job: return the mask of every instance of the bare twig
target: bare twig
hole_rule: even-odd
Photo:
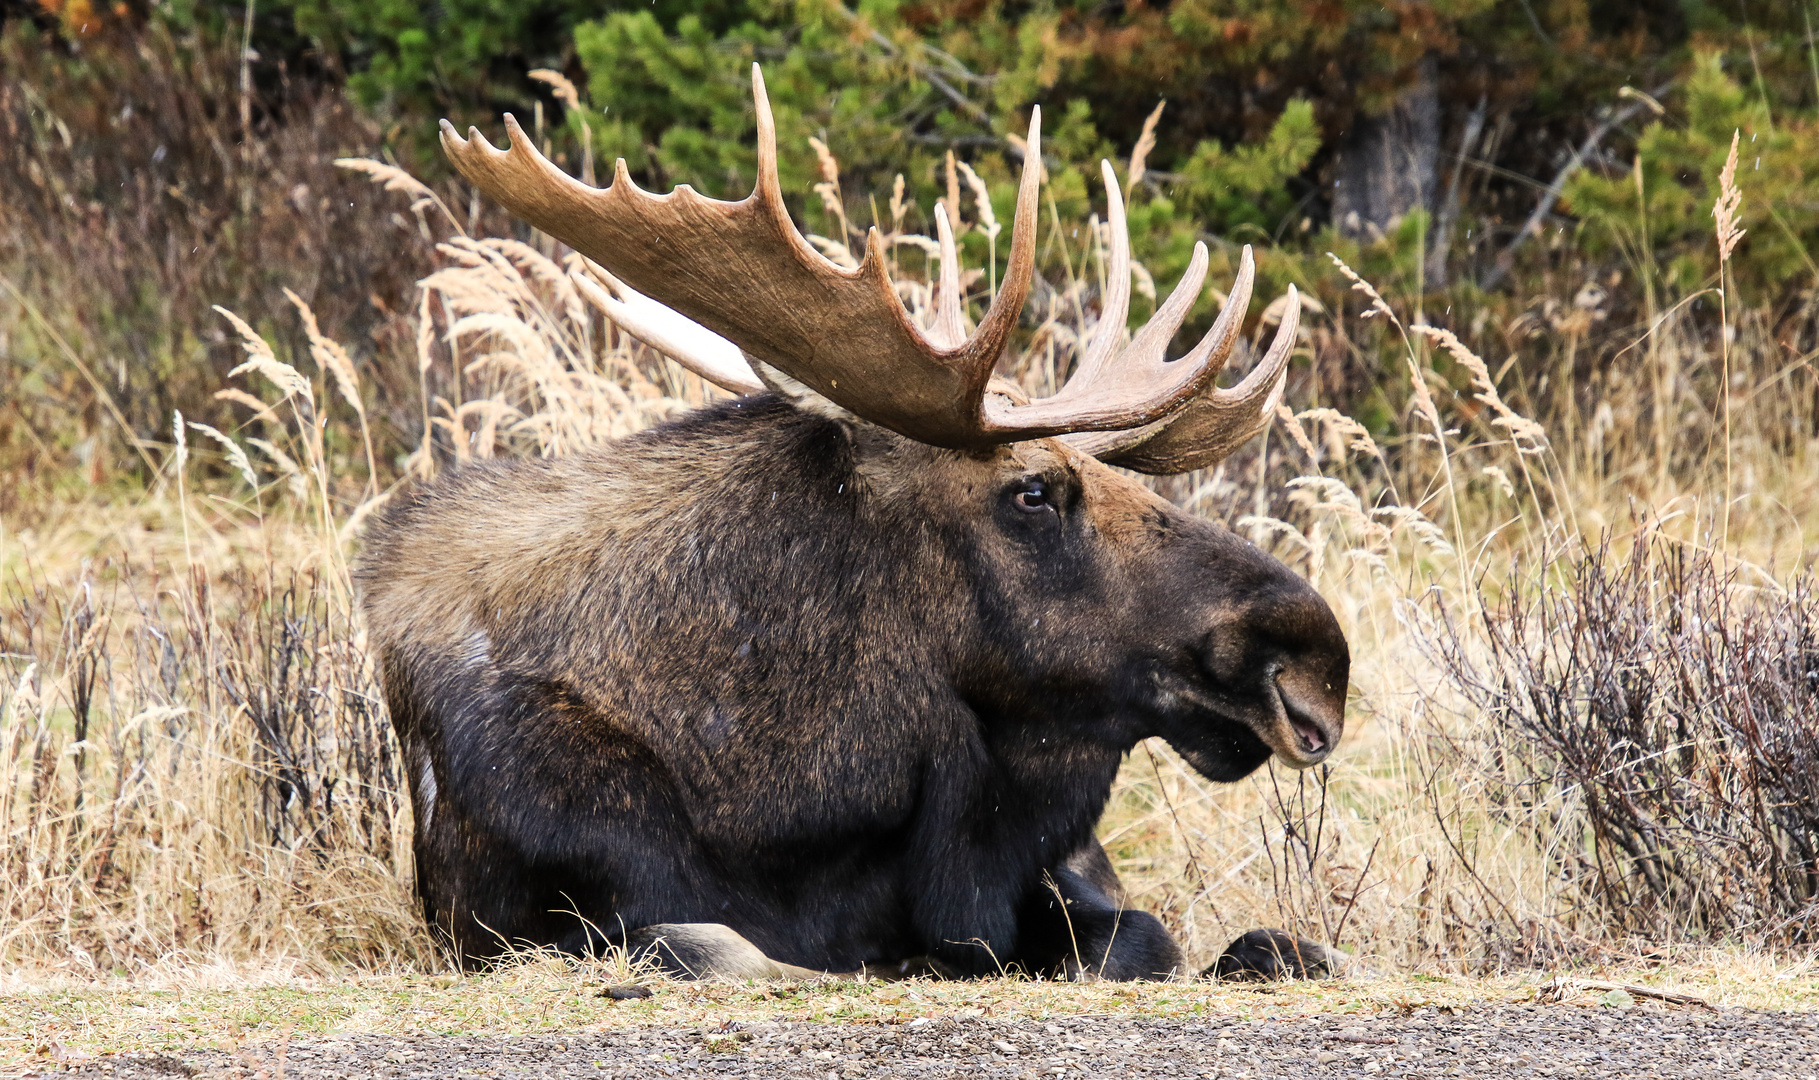
[[[1543,986],[1543,991],[1557,998],[1576,991],[1606,992],[1621,991],[1637,997],[1663,1001],[1667,1003],[1696,1006],[1717,1011],[1717,1007],[1702,997],[1632,984],[1568,978],[1564,976],[1557,976]]]
[[[991,117],[983,108],[969,99],[931,66],[912,57],[905,57],[913,71],[946,97],[974,120],[989,125]],[[918,51],[924,54],[937,56],[968,81],[979,82],[984,80],[966,69],[950,54],[925,46],[919,46]],[[887,55],[893,58],[903,56],[902,49],[881,32],[868,27],[870,40],[885,50]],[[855,24],[864,25],[861,16],[842,5],[837,3],[830,6],[833,10]]]
[[[1512,267],[1516,250],[1532,235],[1539,235],[1543,220],[1549,215],[1571,177],[1581,168],[1585,160],[1610,131],[1628,121],[1639,112],[1647,108],[1673,85],[1672,81],[1662,84],[1649,94],[1646,100],[1639,98],[1624,108],[1612,114],[1592,131],[1558,172],[1543,193],[1536,207],[1512,241],[1498,257],[1497,263],[1481,285],[1485,290],[1495,288]]]
[[[1482,95],[1469,116],[1461,139],[1458,158],[1437,218],[1426,277],[1435,286],[1444,286],[1452,227],[1458,215],[1460,187],[1465,170],[1482,132],[1486,115],[1487,97]]]

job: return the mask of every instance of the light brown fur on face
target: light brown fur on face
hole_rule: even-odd
[[[935,518],[972,515],[983,511],[982,499],[1023,477],[1068,478],[1084,492],[1083,505],[1096,530],[1114,550],[1129,547],[1134,555],[1145,552],[1154,535],[1147,525],[1156,515],[1176,508],[1141,483],[1054,438],[1012,443],[976,450],[947,450],[918,443],[848,417],[855,442],[866,448],[858,465],[869,489],[881,497],[915,503]]]

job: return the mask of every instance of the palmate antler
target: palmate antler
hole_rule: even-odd
[[[931,445],[960,448],[1075,433],[1081,447],[1133,468],[1181,457],[1177,443],[1202,439],[1215,423],[1230,446],[1235,423],[1254,435],[1266,415],[1260,406],[1279,381],[1294,337],[1294,302],[1264,363],[1231,392],[1209,385],[1235,343],[1255,273],[1247,249],[1226,310],[1195,349],[1177,361],[1166,360],[1165,347],[1197,299],[1209,262],[1204,244],[1197,244],[1188,271],[1148,324],[1122,349],[1116,348],[1128,312],[1130,268],[1123,204],[1109,164],[1105,168],[1113,248],[1101,329],[1072,379],[1054,396],[1027,403],[991,388],[992,372],[1016,325],[1034,273],[1040,111],[1033,110],[1005,277],[999,294],[971,337],[963,337],[958,264],[952,231],[942,208],[935,210],[942,261],[934,322],[926,331],[912,320],[886,274],[883,240],[875,228],[868,233],[865,258],[857,269],[844,269],[817,253],[797,231],[781,198],[773,120],[760,69],[752,66],[758,130],[758,179],[753,195],[736,203],[709,199],[685,185],[664,196],[637,189],[621,160],[609,188],[595,189],[568,177],[541,155],[508,114],[509,150],[497,150],[473,128],[465,140],[444,120],[442,144],[458,171],[516,214],[573,248],[603,271],[592,297],[620,326],[711,381],[743,393],[757,388],[765,366],[796,380],[859,416]]]

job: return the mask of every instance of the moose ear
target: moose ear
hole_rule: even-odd
[[[866,422],[861,417],[824,396],[799,380],[769,364],[748,356],[747,359],[754,373],[767,389],[788,400],[799,410],[846,424],[858,424]]]

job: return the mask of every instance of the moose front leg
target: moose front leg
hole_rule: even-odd
[[[1060,866],[1050,869],[1025,899],[1019,929],[1022,942],[1019,959],[1027,967],[1076,979],[1097,977],[1116,980],[1167,979],[1186,970],[1184,954],[1160,921],[1148,912],[1124,906],[1123,889],[1097,841],[1091,840]]]
[[[956,778],[925,790],[925,801],[910,835],[903,872],[906,881],[912,883],[908,907],[917,948],[946,971],[962,977],[992,975],[1005,971],[1020,950],[1020,908],[1030,864],[1016,865],[1014,854],[1006,850],[992,797],[981,799]],[[953,779],[963,774],[967,763],[958,761],[930,770]]]
[[[679,923],[644,926],[625,935],[624,947],[627,958],[634,963],[649,962],[669,974],[686,979],[761,980],[809,980],[822,978],[851,979],[855,974],[822,972],[776,961],[727,925],[711,923]]]
[[[928,958],[936,963],[935,969],[961,976],[993,975],[1005,971],[1019,948],[1018,888],[1014,879],[985,860],[967,858],[977,852],[953,852],[941,873],[922,875],[922,884],[911,903],[911,916]]]

